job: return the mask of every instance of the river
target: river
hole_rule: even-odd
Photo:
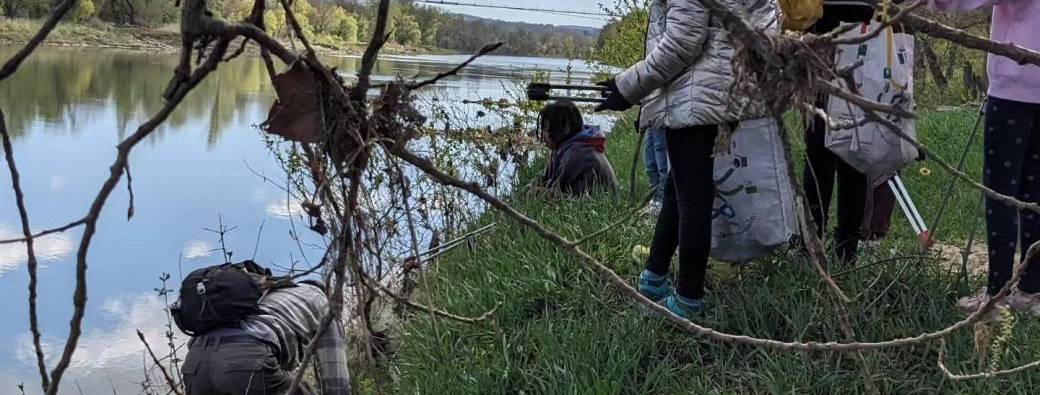
[[[299,225],[299,208],[289,202],[280,187],[264,180],[257,173],[277,179],[281,171],[255,125],[261,123],[274,99],[263,64],[255,57],[244,57],[225,64],[193,92],[162,127],[133,151],[130,160],[133,177],[135,216],[127,221],[129,197],[125,182],[116,189],[105,208],[89,256],[87,312],[79,348],[62,384],[62,393],[142,393],[143,348],[134,332],[139,328],[156,348],[164,349],[166,324],[163,299],[157,294],[162,273],[171,273],[168,288],[177,288],[181,274],[221,260],[220,242],[212,231],[220,222],[235,229],[226,235],[226,246],[236,260],[254,257],[258,262],[285,266],[320,260],[320,250],[297,241],[288,235]],[[34,230],[57,226],[82,217],[108,171],[117,143],[162,106],[161,95],[176,64],[176,55],[94,49],[41,48],[10,78],[0,84],[0,103],[10,131]],[[26,256],[21,244],[0,244],[0,298],[4,305],[0,322],[0,393],[18,393],[17,384],[24,382],[26,394],[40,392],[28,323]],[[40,327],[50,369],[63,347],[71,311],[75,251],[82,230],[78,229],[37,240],[36,248],[41,261],[39,292]],[[584,62],[551,59],[488,56],[432,88],[438,95],[455,101],[507,97],[515,79],[546,70],[554,79],[563,78],[568,68],[575,82],[589,82],[591,70]],[[386,56],[376,65],[377,80],[435,75],[464,60],[466,56]],[[0,173],[0,239],[19,237],[21,232],[6,165]],[[356,57],[328,57],[328,61],[347,77],[361,63]],[[7,59],[15,49],[0,47],[0,59]]]

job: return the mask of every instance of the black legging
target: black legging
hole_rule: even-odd
[[[864,217],[864,207],[868,188],[866,176],[857,171],[835,155],[825,147],[825,124],[823,119],[817,116],[806,132],[806,150],[807,162],[803,176],[805,191],[815,224],[822,238],[825,232],[836,172],[838,180],[838,211],[837,226],[835,230],[835,249],[840,259],[846,263],[854,263]],[[874,14],[874,7],[862,5],[840,5],[824,4],[822,17],[809,31],[819,34],[830,32],[843,23],[862,22],[869,22]],[[827,100],[822,98],[816,105],[821,108],[826,108]]]
[[[864,215],[864,209],[868,185],[867,178],[825,147],[825,123],[821,117],[816,116],[805,134],[807,160],[803,176],[805,189],[809,207],[820,237],[826,234],[827,219],[834,186],[836,172],[838,181],[838,207],[834,249],[843,263],[855,263]],[[816,105],[822,107],[823,102]]]
[[[1015,197],[1027,202],[1040,202],[1040,104],[1020,102],[989,97],[986,109],[984,149],[984,184],[999,193]],[[992,199],[986,199],[987,236],[989,255],[989,273],[988,290],[990,295],[994,295],[1012,278],[1016,251],[1024,256],[1031,245],[1040,240],[1040,221],[1035,213],[1028,210],[1020,210]],[[1027,268],[1019,284],[1019,289],[1027,293],[1040,293],[1040,262],[1034,260]]]
[[[703,299],[705,272],[711,244],[711,216],[715,191],[713,173],[714,163],[713,152],[718,125],[705,125],[679,129],[667,129],[665,133],[670,165],[670,173],[664,185],[663,199],[646,268],[650,272],[661,275],[668,275],[671,260],[677,249],[679,250],[680,265],[676,283],[676,292],[685,298]]]

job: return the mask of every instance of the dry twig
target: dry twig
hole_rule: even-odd
[[[41,378],[42,387],[45,392],[49,386],[49,380],[46,369],[44,355],[41,344],[41,334],[39,329],[37,305],[38,261],[34,247],[34,237],[31,232],[28,211],[25,204],[24,194],[21,187],[20,175],[15,160],[10,136],[6,126],[6,122],[2,111],[0,111],[0,134],[7,164],[11,177],[11,182],[20,219],[24,239],[29,277],[28,294],[29,308],[29,319],[30,329],[37,365]]]
[[[945,339],[940,339],[939,351],[938,353],[937,364],[939,368],[948,379],[958,381],[978,379],[990,379],[1020,373],[1032,369],[1040,367],[1040,360],[1035,361],[1030,363],[1013,368],[994,371],[969,374],[955,374],[945,365],[946,357],[946,348]]]
[[[148,353],[152,359],[155,365],[161,372],[169,387],[170,391],[177,395],[183,395],[183,393],[178,382],[174,379],[163,365],[158,357],[154,353],[141,330],[137,328],[137,334],[139,338],[144,345]]]

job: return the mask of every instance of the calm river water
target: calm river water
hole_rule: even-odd
[[[156,347],[163,348],[165,327],[164,302],[156,293],[163,272],[172,274],[169,287],[176,288],[180,274],[220,260],[218,237],[204,228],[216,229],[219,217],[225,225],[238,227],[228,235],[227,248],[238,258],[254,257],[258,262],[283,264],[320,259],[320,251],[299,246],[289,237],[292,217],[300,214],[297,205],[287,204],[285,193],[254,174],[253,170],[276,178],[281,172],[254,126],[263,121],[274,97],[262,64],[256,58],[243,58],[224,65],[195,90],[160,130],[137,147],[131,157],[137,213],[127,222],[128,193],[122,183],[105,207],[89,256],[88,286],[89,300],[80,347],[62,385],[62,393],[140,393],[144,351],[134,332],[140,328]],[[55,227],[81,217],[108,171],[117,143],[162,105],[161,95],[176,63],[176,55],[93,49],[42,48],[14,76],[0,84],[0,104],[12,136],[34,229]],[[24,381],[27,394],[40,392],[28,327],[26,258],[22,244],[0,245],[0,393],[17,393],[17,385]],[[63,347],[71,311],[75,250],[81,231],[75,230],[36,241],[40,259],[39,312],[50,368]],[[455,100],[505,97],[510,81],[539,70],[561,79],[569,64],[578,83],[590,79],[589,66],[577,61],[493,56],[484,58],[433,89]],[[464,60],[466,56],[387,56],[375,68],[380,79],[434,75]],[[20,236],[20,226],[6,165],[0,173],[0,240]],[[345,75],[360,63],[356,57],[329,58]],[[14,50],[0,47],[0,59],[7,59]]]

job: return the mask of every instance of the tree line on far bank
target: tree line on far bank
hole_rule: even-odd
[[[404,46],[448,49],[464,53],[474,52],[491,42],[504,42],[498,54],[579,58],[587,57],[595,48],[599,30],[594,29],[496,21],[443,12],[439,9],[414,3],[410,0],[394,0],[388,27],[392,42]],[[371,23],[375,18],[375,2],[364,0],[297,0],[292,3],[299,22],[319,43],[348,44],[367,42],[371,35]],[[135,25],[155,27],[177,22],[179,11],[172,0],[80,0],[77,10],[68,18],[76,22],[96,20],[119,25]],[[60,0],[0,0],[0,10],[6,18],[44,18]],[[228,20],[242,20],[250,11],[254,0],[210,0],[210,10]],[[277,0],[268,0],[269,11],[265,15],[266,26],[273,34],[284,37],[290,34],[286,26],[284,12]]]

